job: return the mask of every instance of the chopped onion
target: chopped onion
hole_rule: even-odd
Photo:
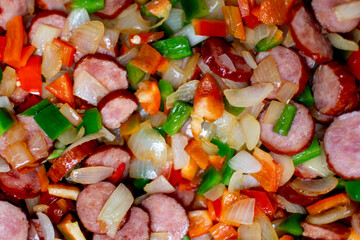
[[[188,24],[179,31],[178,32],[174,34],[174,37],[182,36],[186,36],[188,39],[191,46],[192,47],[193,47],[198,44],[202,42],[208,38],[207,36],[196,35],[192,24]]]
[[[244,29],[245,31],[246,41],[240,40],[240,44],[241,42],[248,50],[252,50],[254,49],[256,45],[255,38],[255,30],[248,28],[250,27],[245,26]],[[259,27],[261,25],[260,23]]]
[[[171,83],[172,87],[175,89],[177,89],[184,83],[183,78],[183,70],[177,66],[173,60],[172,59],[169,63],[169,65],[168,69],[164,72],[162,74],[162,79],[163,79]]]
[[[244,175],[244,180],[241,185],[241,189],[247,189],[255,187],[259,187],[260,185],[260,184],[253,176],[249,175]]]
[[[0,83],[0,94],[4,96],[10,97],[13,93],[15,91],[16,85],[17,77],[15,69],[12,68],[8,66],[6,66],[4,71],[3,72],[3,77],[1,82]]]
[[[285,104],[274,100],[272,100],[267,109],[264,116],[263,121],[265,123],[275,125],[278,120],[280,117],[281,113],[282,113],[285,106]]]
[[[42,212],[42,213],[47,211],[49,208],[49,206],[45,204],[39,204],[34,206],[33,207],[33,212]]]
[[[27,134],[28,134],[27,130],[22,122],[18,121],[7,131],[7,134],[5,139],[5,143],[8,145],[12,145],[18,142],[25,142],[27,139]]]
[[[244,88],[238,89],[228,89],[224,90],[224,94],[227,99],[231,105],[238,107],[246,107],[253,106],[261,102],[271,93],[274,88],[272,84],[270,83],[258,83]]]
[[[75,78],[73,91],[75,96],[77,96],[82,99],[86,100],[89,103],[95,106],[96,106],[101,99],[102,98],[109,93],[109,90],[102,85],[102,84],[86,71],[81,71],[83,72],[80,72],[77,78]]]
[[[151,161],[144,161],[136,158],[132,160],[130,166],[129,174],[131,178],[139,178],[150,179],[154,179],[158,176],[161,171],[162,170]]]
[[[351,38],[354,42],[358,44],[360,41],[360,29],[356,28],[351,32],[350,31]]]
[[[333,11],[338,21],[343,21],[360,18],[360,2],[358,1],[350,1],[342,4],[336,5],[338,6],[333,7]]]
[[[49,154],[48,149],[49,151],[48,146],[45,137],[44,133],[42,131],[38,131],[33,134],[33,135],[28,141],[28,147],[32,155],[37,159],[41,159],[47,157],[48,157]]]
[[[244,173],[255,173],[259,172],[262,168],[262,166],[256,158],[251,155],[251,154],[244,150],[242,150],[237,153],[228,163],[230,167],[236,171],[240,170]]]
[[[334,173],[330,170],[329,169],[326,159],[325,151],[324,150],[324,145],[322,141],[320,144],[321,151],[321,155],[312,159],[309,160],[302,164],[302,168],[309,169],[317,174],[322,177],[326,177],[334,175]]]
[[[150,28],[150,22],[143,19],[140,13],[140,10],[137,4],[134,3],[121,12],[121,14],[115,19],[116,23],[116,28],[122,33],[130,34],[134,34],[144,32],[148,32]]]
[[[66,103],[61,106],[60,111],[74,126],[79,126],[82,121],[82,119],[80,115],[76,112],[76,110],[71,107],[70,106],[68,103]]]
[[[225,184],[219,183],[206,192],[204,193],[204,197],[212,201],[214,201],[221,197],[223,194],[226,188]]]
[[[234,71],[235,73],[236,69],[232,61],[227,54],[223,54],[219,56],[217,62],[219,65],[230,70],[230,71]]]
[[[261,232],[261,239],[264,240],[278,240],[278,236],[274,228],[273,227],[271,222],[267,216],[261,211],[257,211],[257,213],[254,219],[254,220],[260,224]]]
[[[188,138],[185,136],[181,134],[176,134],[172,136],[171,137],[171,143],[174,156],[174,161],[173,159],[174,165],[174,169],[177,170],[181,169],[189,164],[190,158],[190,157],[186,151],[184,149],[188,143]]]
[[[55,238],[55,231],[50,219],[49,218],[46,214],[40,212],[36,212],[38,219],[39,217],[40,224],[43,234],[45,240],[54,240]]]
[[[103,127],[99,132],[95,133],[89,134],[85,136],[73,143],[68,147],[65,149],[64,153],[65,153],[74,148],[84,143],[98,138],[105,137],[107,136],[106,130],[108,133],[108,130],[107,129]]]
[[[135,197],[134,204],[135,205],[140,205],[144,199],[145,200],[148,196],[149,198],[149,194],[145,194],[141,195],[136,198]]]
[[[288,26],[282,26],[281,30],[284,32],[284,39],[282,43],[285,47],[290,48],[295,46],[295,43],[292,37],[291,32]]]
[[[355,42],[354,41],[343,38],[342,36],[336,33],[328,33],[327,36],[332,45],[336,48],[339,49],[347,51],[358,51],[359,49],[359,45]]]
[[[128,145],[130,149],[136,157],[142,160],[147,160],[151,159],[157,166],[165,166],[167,159],[167,149],[165,140],[160,133],[153,129],[150,123],[150,121],[146,121],[140,125],[140,129],[130,137],[128,141]]]
[[[104,26],[102,22],[98,21],[90,21],[84,23],[73,30],[72,34],[69,40],[69,44],[70,44],[76,48],[81,54],[85,55],[91,53],[95,53],[104,34]]]
[[[314,215],[308,215],[305,220],[310,223],[313,224],[318,224],[318,225],[331,223],[336,221],[345,217],[345,215],[347,208],[346,206],[338,206],[322,213]]]
[[[245,138],[246,145],[248,150],[251,150],[255,148],[260,139],[260,125],[258,121],[250,114],[245,114],[247,115],[242,116],[240,120],[239,120],[241,128],[244,134]]]
[[[214,144],[207,140],[201,140],[201,146],[204,151],[208,154],[211,155],[216,155],[219,150],[218,146]]]
[[[104,143],[108,142],[112,142],[116,140],[117,144],[119,145],[123,145],[123,138],[114,135],[116,132],[116,130],[113,130],[114,134],[108,130],[108,129],[103,126],[102,125],[102,129],[100,131],[104,135],[98,140],[104,142]],[[119,128],[118,131],[120,131]],[[119,139],[116,139],[117,138]]]
[[[183,10],[181,9],[176,8],[172,8],[169,15],[168,19],[165,22],[165,23],[173,32],[177,32],[178,31],[182,28],[185,21],[185,15]]]
[[[238,239],[245,240],[261,240],[261,228],[259,223],[255,221],[250,225],[240,225],[240,227],[238,229]]]
[[[234,226],[238,227],[242,224],[249,225],[253,223],[254,217],[255,203],[255,199],[253,198],[247,198],[249,199],[244,199],[238,200],[234,203],[227,209],[223,212],[221,220],[225,222]]]
[[[125,216],[128,211],[133,203],[134,199],[132,194],[128,188],[121,182],[118,187],[113,191],[111,195],[106,202],[99,215],[97,219],[100,224],[101,228],[106,229],[108,236],[114,238],[119,227],[120,223]]]
[[[149,115],[148,117],[151,123],[151,124],[153,127],[157,127],[162,126],[162,124],[166,121],[167,117],[167,116],[164,112],[160,112],[160,111],[155,115]]]
[[[216,138],[225,143],[229,140],[232,135],[233,132],[232,132],[234,128],[238,122],[237,118],[233,115],[229,113],[226,111],[224,111],[222,117],[216,120],[216,121],[212,123],[217,126],[216,131]]]
[[[271,34],[272,35],[276,32],[277,28],[275,25],[269,25],[262,23],[255,28],[254,29],[255,33],[254,38],[255,36],[255,44],[256,44],[261,40],[268,37],[271,38]]]
[[[294,189],[296,191],[302,194],[309,196],[318,196],[324,194],[325,194],[331,191],[337,186],[338,182],[337,178],[333,176],[329,176],[329,177],[318,179],[304,180],[306,179],[296,178],[295,180],[290,183],[290,187]]]
[[[276,98],[281,102],[285,104],[289,103],[289,102],[298,91],[299,90],[299,86],[289,81],[285,81],[282,85],[278,90],[276,94]]]
[[[85,129],[83,126],[78,130],[74,127],[72,127],[63,133],[58,137],[58,139],[62,144],[66,145],[71,144],[77,141],[83,137],[85,133]]]
[[[29,150],[27,146],[24,142],[18,142],[8,147],[4,150],[4,156],[12,167],[16,169],[22,168],[26,166],[29,166],[33,165],[36,160],[32,155]]]
[[[99,166],[96,166],[92,167],[85,167],[73,170],[70,175],[72,181],[77,183],[84,184],[92,184],[97,183],[111,176],[114,170],[114,168],[110,167]]]
[[[35,206],[39,204],[40,196],[38,196],[34,198],[26,198],[25,200],[26,206],[30,215],[32,215],[34,212],[34,208],[33,210],[34,206]]]
[[[11,170],[9,165],[8,164],[4,159],[0,157],[0,173],[5,172],[7,172]]]
[[[167,109],[171,109],[173,106],[175,102],[179,100],[188,102],[194,99],[196,89],[199,83],[199,81],[197,80],[192,80],[194,81],[190,81],[182,85],[173,93],[169,95],[166,99],[166,107]]]
[[[90,18],[88,13],[85,8],[81,8],[77,9],[73,9],[68,16],[65,22],[63,29],[62,40],[67,41],[68,41],[71,35],[71,32],[79,26],[85,23],[90,21]]]
[[[75,186],[62,184],[61,183],[59,184],[51,184],[48,186],[48,190],[49,194],[59,197],[76,201],[78,196],[80,192],[80,190],[79,188]]]
[[[150,240],[168,240],[169,238],[168,233],[166,232],[151,232],[150,236]]]
[[[60,70],[62,65],[62,53],[61,49],[56,46],[55,44],[47,42],[45,45],[45,50],[43,54],[43,57],[41,67],[41,71],[44,76],[46,79],[51,78],[57,74]]]
[[[200,137],[201,139],[210,141],[215,137],[217,129],[217,126],[214,124],[206,120],[205,121],[201,123],[202,129],[202,133],[201,131]]]
[[[192,77],[195,71],[197,64],[198,61],[200,56],[200,53],[195,53],[190,57],[186,63],[186,65],[184,69],[183,78],[183,82],[187,82],[187,81],[191,80]]]
[[[213,19],[224,20],[224,17],[222,11],[222,7],[225,6],[224,0],[205,0],[205,2],[209,9],[209,14],[204,17],[208,19]]]
[[[51,42],[52,42],[54,38],[56,38],[60,35],[61,31],[61,29],[48,25],[45,24],[41,24],[34,35],[30,44],[44,52],[46,43]]]
[[[117,62],[122,66],[125,67],[131,60],[135,58],[139,51],[137,48],[132,48],[125,53],[117,58]]]
[[[286,155],[281,155],[271,152],[270,151],[271,156],[272,156],[274,161],[282,166],[283,169],[282,176],[280,183],[280,186],[284,185],[287,182],[291,179],[295,170],[294,164],[292,158]]]
[[[175,192],[175,189],[168,181],[163,175],[161,175],[149,183],[145,185],[144,190],[145,192],[149,194],[162,193],[168,194],[169,193]]]
[[[5,108],[10,112],[14,112],[13,106],[15,105],[11,102],[10,103],[9,97],[5,96],[0,96],[0,106],[1,108]]]
[[[274,56],[270,56],[258,63],[258,66],[254,71],[252,76],[256,82],[263,83],[272,83],[274,87],[275,87],[279,88],[281,84],[281,81],[277,66],[273,57]]]
[[[264,107],[265,105],[265,103],[263,102],[259,102],[259,103],[253,106],[245,108],[245,110],[240,113],[237,117],[239,119],[244,116],[244,115],[249,114],[255,117],[256,119]]]
[[[257,64],[252,54],[248,51],[241,51],[241,54],[244,59],[249,66],[253,69],[256,69],[258,65]]]
[[[278,199],[281,201],[285,208],[287,212],[292,213],[298,213],[305,214],[308,212],[306,212],[305,208],[300,205],[292,203],[287,200],[283,197],[279,195],[277,195]]]
[[[28,12],[31,16],[34,12],[35,8],[35,0],[27,0],[26,3],[28,11]]]
[[[360,213],[358,212],[354,214],[353,213],[351,220],[351,225],[355,231],[357,235],[359,235],[360,237]]]
[[[241,187],[245,177],[244,176],[242,171],[241,170],[237,170],[239,171],[234,172],[231,177],[229,182],[228,191],[231,193],[235,192],[239,192],[241,189]]]
[[[104,33],[104,35],[99,44],[99,47],[101,47],[108,50],[113,50],[118,42],[120,33],[119,30],[115,29],[113,29],[105,28]]]

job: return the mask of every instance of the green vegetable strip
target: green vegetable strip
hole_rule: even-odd
[[[89,14],[90,13],[91,13],[105,9],[104,8],[104,0],[73,0],[72,9],[73,9],[85,8]]]
[[[7,109],[5,108],[0,108],[0,136],[2,135],[11,128],[14,123],[14,121],[11,116]]]
[[[181,240],[191,240],[187,235]]]
[[[321,149],[319,145],[318,141],[316,137],[315,136],[309,148],[298,154],[292,157],[293,159],[294,165],[296,166],[305,162],[316,157],[321,155]]]
[[[211,143],[212,143],[218,146],[218,150],[219,149],[217,153],[219,156],[224,157],[230,152],[230,147],[224,143],[219,140],[215,138],[214,137],[211,141]]]
[[[43,100],[31,107],[26,110],[22,113],[19,115],[26,116],[33,116],[40,112],[41,110],[50,105],[50,103],[48,99],[45,99]]]
[[[167,134],[171,136],[179,132],[181,128],[189,118],[192,111],[192,106],[186,103],[181,101],[177,101],[174,105],[169,114],[164,124],[163,125],[163,129]]]
[[[143,190],[143,188],[144,188],[146,184],[147,184],[152,180],[148,179],[138,178],[139,179],[134,179],[133,182],[134,187],[138,189]]]
[[[315,103],[315,101],[314,99],[310,88],[309,85],[306,85],[306,88],[304,90],[299,96],[296,100],[297,102],[301,103],[306,106],[309,106]]]
[[[291,234],[295,236],[301,236],[301,235],[303,232],[303,230],[300,224],[305,218],[305,215],[294,213],[287,217],[278,227],[281,230]]]
[[[0,67],[0,84],[3,78],[3,71]]]
[[[236,107],[230,104],[226,98],[224,98],[225,110],[235,116],[237,116],[245,110],[245,107]]]
[[[160,80],[158,84],[159,89],[161,96],[161,102],[160,111],[163,111],[164,109],[164,105],[167,97],[174,92],[172,85],[171,86],[170,82],[164,80]]]
[[[186,18],[188,22],[195,18],[201,18],[210,13],[207,5],[205,0],[180,0],[181,2],[182,7],[185,13]]]
[[[279,119],[275,125],[273,129],[273,131],[280,134],[284,136],[287,136],[289,131],[291,127],[297,111],[297,108],[294,106],[290,104],[287,104],[284,109]]]
[[[36,116],[35,114],[34,119],[39,126],[52,140],[54,140],[67,130],[69,129],[73,126],[60,112],[58,108],[54,105],[50,105],[42,109]]]
[[[159,127],[152,128],[154,129],[159,133],[165,138],[165,132],[161,126]]]
[[[47,160],[49,160],[57,158],[61,156],[64,151],[66,147],[62,147],[64,148],[54,149],[50,155],[48,156]]]
[[[223,174],[223,178],[222,183],[227,186],[229,185],[230,180],[232,176],[235,171],[235,170],[231,168],[228,164],[229,160],[234,156],[235,151],[234,149],[230,149],[230,151],[227,156],[223,165],[222,170]]]
[[[134,87],[145,77],[146,73],[137,67],[131,64],[131,62],[130,62],[126,65],[126,69],[128,77],[130,84]]]
[[[83,125],[85,129],[85,135],[98,132],[102,127],[102,122],[101,124],[102,118],[102,117],[97,108],[93,108],[89,109],[84,112],[83,121]]]
[[[190,44],[188,38],[185,36],[178,36],[180,37],[169,38],[165,40],[158,41],[152,44],[152,48],[153,47],[162,54],[165,58],[172,59],[181,59],[192,55],[192,52]]]
[[[346,193],[349,197],[351,200],[360,202],[360,180],[356,180],[358,181],[348,181],[345,183],[345,187]]]
[[[336,189],[344,189],[347,181],[341,178],[337,178],[338,182],[337,187],[336,185]]]
[[[256,45],[256,49],[260,52],[268,51],[269,50],[281,44],[283,40],[282,33],[280,36],[279,33],[280,33],[279,31],[281,30],[277,30],[275,34],[270,39],[270,36],[263,39],[259,41]]]
[[[213,187],[222,182],[222,176],[221,172],[217,171],[213,166],[210,166],[205,172],[203,176],[198,189],[197,192],[198,195],[202,195],[212,188]]]

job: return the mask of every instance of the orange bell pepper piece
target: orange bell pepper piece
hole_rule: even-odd
[[[123,123],[120,126],[120,131],[121,135],[125,136],[126,135],[130,135],[136,132],[140,129],[140,117],[139,113],[134,113],[136,114],[131,115],[128,120],[127,120]]]
[[[251,11],[255,5],[255,1],[253,0],[238,0],[239,10],[240,8],[241,14],[242,17],[246,17],[250,15],[251,13]]]
[[[145,72],[150,74],[154,74],[160,65],[163,58],[159,52],[149,45],[148,44],[144,44],[141,48],[139,52],[136,57],[132,60],[131,64],[139,68]]]
[[[64,103],[68,103],[71,107],[75,107],[72,83],[68,74],[68,72],[46,86],[45,88],[51,93],[59,100]]]
[[[169,67],[169,60],[165,58],[164,57],[160,64],[157,70],[159,72],[163,72],[167,71],[167,70]]]
[[[168,11],[170,11],[172,6],[169,0],[151,0],[151,1],[147,3],[144,5],[147,10],[152,14],[160,18],[161,18],[165,17]]]
[[[148,114],[153,115],[157,114],[159,110],[161,103],[161,97],[159,89],[157,82],[153,81],[144,81],[139,84],[139,88],[135,94],[135,95],[138,99],[139,102],[142,107]]]
[[[189,164],[181,169],[181,173],[182,177],[190,181],[192,181],[196,175],[196,174],[198,170],[198,166],[196,162],[192,159],[190,159]]]
[[[22,18],[22,16],[16,16],[6,24],[7,31],[6,34],[7,42],[6,40],[6,45],[4,53],[4,62],[11,66],[16,67],[20,63],[24,39],[24,28]]]
[[[287,24],[288,20],[288,16],[291,9],[295,2],[295,0],[281,0],[283,1],[275,0],[264,0],[260,5],[259,11],[258,11],[257,15],[253,14],[262,22],[266,24],[277,25],[283,25]]]
[[[220,198],[214,201],[207,200],[207,204],[209,215],[211,219],[211,220],[216,221],[220,221],[221,213],[221,205],[222,199]]]
[[[209,230],[211,234],[215,240],[221,240],[236,239],[238,235],[237,231],[235,230],[233,226],[227,224],[225,223],[222,222],[218,223],[212,227]]]
[[[202,149],[201,142],[196,140],[191,140],[185,148],[185,150],[189,155],[190,157],[202,170],[206,170],[209,164],[209,155]]]
[[[240,39],[245,41],[246,39],[245,31],[241,15],[240,10],[238,7],[232,6],[223,6],[222,10],[227,25],[227,29],[228,33],[236,38]]]
[[[196,35],[199,35],[213,37],[226,37],[227,33],[226,32],[226,22],[218,20],[212,19],[193,19],[192,22],[193,27]]]
[[[75,47],[74,47],[68,43],[56,38],[56,39],[53,40],[53,42],[56,46],[62,50],[62,65],[67,67],[71,67],[73,63],[74,57],[76,51]]]
[[[41,166],[38,172],[37,171],[37,176],[39,180],[41,188],[41,192],[47,192],[49,183],[49,180],[46,174],[46,170],[44,165],[41,165]]]
[[[27,62],[25,66],[18,68],[16,72],[17,72],[18,80],[22,89],[30,93],[37,95],[41,95],[42,91],[42,86],[41,65],[41,56],[31,56]]]
[[[221,170],[222,168],[222,166],[225,160],[226,159],[222,157],[216,154],[217,155],[211,155],[209,156],[209,160],[212,166],[214,166],[217,170]]]
[[[196,211],[192,211],[188,212],[188,216],[190,224],[188,232],[188,234],[190,238],[194,238],[202,235],[208,232],[209,230],[212,226],[212,221],[210,218],[207,210],[194,210]]]
[[[310,215],[313,215],[318,214],[334,207],[342,205],[350,205],[351,202],[349,197],[344,193],[340,193],[340,194],[335,195],[318,201],[318,202],[313,203],[313,204],[306,207],[306,208]]]

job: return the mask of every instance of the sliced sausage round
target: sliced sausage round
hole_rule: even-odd
[[[259,63],[271,55],[273,57],[275,62],[278,69],[281,80],[285,80],[293,83],[299,86],[299,89],[295,96],[296,97],[305,89],[308,79],[309,75],[305,64],[302,58],[294,51],[288,48],[282,46],[278,46],[266,52],[261,52],[256,55],[256,62]],[[276,88],[268,95],[267,99],[275,99],[278,88]],[[251,77],[251,84],[257,83],[255,79]]]
[[[125,90],[117,90],[112,92],[111,92],[101,99],[98,105],[98,108],[102,116],[102,122],[104,126],[110,129],[114,129],[119,127],[121,123],[125,122],[136,109],[137,109],[138,105],[136,97],[130,92]]]
[[[350,70],[346,67],[337,62],[331,62],[331,63],[320,65],[314,73],[312,90],[313,90],[315,102],[315,106],[318,111],[323,114],[333,116],[337,116],[345,112],[348,112],[355,109],[357,106],[359,101],[359,97],[357,87],[355,81],[355,77],[351,74]]]
[[[162,194],[154,194],[149,197],[142,202],[142,206],[149,212],[152,232],[167,232],[168,234],[169,240],[175,240],[182,239],[187,233],[189,226],[189,221],[187,217],[186,213],[184,209],[177,201],[172,198]]]
[[[125,89],[128,87],[128,83],[126,75],[126,70],[119,65],[112,57],[102,54],[90,54],[80,59],[77,63],[74,70],[74,79],[76,79],[81,72],[84,71],[88,72],[91,75],[110,91],[113,91],[121,89]]]
[[[12,239],[21,240],[26,240],[28,236],[29,223],[27,219],[25,214],[23,213],[21,209],[5,201],[0,201],[0,240],[8,240]]]
[[[322,196],[309,196],[299,193],[289,186],[290,182],[288,182],[284,185],[279,187],[277,193],[282,196],[287,200],[292,203],[304,206],[308,206],[316,202],[322,198]]]
[[[19,105],[25,101],[31,94],[27,92],[21,88],[20,87],[16,87],[15,90],[10,97],[11,102],[13,102],[16,106]],[[36,96],[35,94],[34,96]]]
[[[265,114],[265,112],[262,113],[260,117],[261,134],[260,137],[263,144],[266,148],[274,152],[279,154],[292,155],[299,153],[305,149],[310,146],[314,136],[315,124],[313,119],[308,109],[304,105],[293,102],[290,103],[297,108],[297,111],[291,127],[286,137],[277,133],[273,132],[274,124],[264,123],[262,120]]]
[[[176,192],[175,192],[171,195],[176,199],[185,207],[189,207],[193,202],[196,196],[196,195],[195,191],[191,190],[187,191],[180,191],[177,186],[176,188]]]
[[[20,174],[16,169],[12,169],[8,172],[0,173],[0,189],[9,195],[19,199],[32,198],[36,197],[40,194],[41,188],[39,180],[37,176],[37,172],[33,171],[25,174]]]
[[[60,11],[53,10],[51,11],[45,11],[40,13],[34,17],[31,23],[30,29],[28,33],[29,40],[30,44],[33,38],[40,25],[44,24],[61,29],[63,29],[65,22],[67,17],[65,13]]]
[[[66,6],[65,6],[68,1],[64,0],[35,0],[35,3],[37,7],[43,10],[55,10],[64,11],[66,10]]]
[[[313,105],[308,106],[308,110],[309,109],[312,116],[315,120],[321,123],[331,123],[333,121],[334,117],[335,116],[326,115],[321,113],[316,109],[315,104],[311,104]]]
[[[0,27],[6,30],[6,24],[15,16],[20,15],[24,15],[28,12],[27,6],[27,2],[23,0],[14,0],[10,1],[0,1]]]
[[[302,222],[301,225],[303,229],[303,233],[301,234],[305,237],[308,237],[312,239],[334,240],[345,240],[349,238],[350,232],[349,228],[344,225],[340,223],[332,223],[328,224],[320,225],[311,224],[306,222]]]
[[[318,63],[320,64],[331,61],[333,54],[333,50],[331,45],[327,38],[323,35],[319,26],[313,18],[311,14],[306,10],[304,6],[298,5],[293,11],[291,20],[289,25],[291,32],[293,38],[297,48],[301,51],[307,56],[310,57]]]
[[[335,119],[328,128],[325,133],[324,140],[324,144],[325,152],[327,156],[327,160],[330,170],[334,171],[336,174],[345,179],[360,179],[360,111],[355,111],[353,112],[344,114],[336,118]]]
[[[312,0],[311,3],[312,8],[314,12],[316,18],[320,25],[329,32],[335,32],[344,33],[352,31],[352,30],[358,26],[360,19],[360,18],[353,19],[344,21],[338,21],[335,14],[333,10],[333,7],[345,3],[350,2],[350,0]]]
[[[134,1],[130,0],[105,0],[105,4],[104,9],[95,13],[97,15],[102,18],[106,19],[110,19],[115,18],[125,9]]]
[[[123,173],[121,179],[125,179],[127,176],[129,171],[130,163],[130,156],[128,152],[121,147],[120,146],[110,145],[104,145],[95,150],[84,162],[85,166],[103,166],[115,168],[114,169],[115,172],[120,166],[123,162],[125,164],[125,168]]]
[[[140,208],[136,207],[132,207],[130,210],[130,214],[129,219],[123,227],[116,233],[115,240],[134,240],[132,239],[141,240],[145,240],[149,239],[150,231],[149,226],[150,222],[149,215],[145,211]]]
[[[235,53],[235,51],[228,42],[220,38],[209,38],[203,42],[201,49],[201,53],[205,63],[208,65],[211,71],[223,78],[238,82],[247,82],[250,78],[252,74],[252,69],[247,64],[243,58]]]

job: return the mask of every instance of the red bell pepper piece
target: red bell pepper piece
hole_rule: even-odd
[[[22,103],[16,108],[16,112],[19,114],[23,112],[29,108],[33,106],[42,100],[41,96],[30,94],[23,103]]]
[[[174,167],[172,167],[170,176],[169,181],[169,182],[172,186],[176,186],[180,181],[182,178],[181,171],[179,170],[175,170]]]
[[[251,14],[245,17],[243,17],[243,20],[246,26],[252,29],[254,29],[256,27],[260,24],[261,24],[261,23],[256,16],[251,13]]]
[[[241,192],[251,198],[255,198],[256,202],[256,206],[267,215],[271,215],[275,214],[275,211],[270,200],[265,192],[253,190],[242,190]]]
[[[64,103],[68,103],[70,106],[74,108],[75,106],[72,83],[68,74],[68,72],[46,86],[45,88],[59,100]]]
[[[144,5],[147,10],[152,14],[158,17],[158,18],[162,18],[166,16],[171,9],[171,5],[172,6],[169,0],[152,0],[150,1]]]
[[[288,16],[291,9],[295,2],[295,0],[284,0],[280,1],[276,0],[265,0],[261,2],[259,10],[256,14],[252,11],[253,14],[262,22],[266,24],[279,25],[283,25],[287,24],[288,20]]]
[[[129,43],[130,47],[132,47],[139,46],[144,44],[149,43],[156,41],[160,39],[164,36],[164,32],[162,31],[160,32],[155,32],[145,33],[133,34],[129,35]]]
[[[196,35],[199,35],[213,37],[226,37],[227,33],[226,32],[226,23],[223,21],[211,19],[193,19],[192,22],[193,27]]]
[[[188,212],[188,216],[190,225],[189,227],[188,234],[190,238],[193,238],[198,237],[208,232],[212,226],[213,224],[211,220],[207,211],[205,210],[194,210],[196,211],[192,211]]]
[[[198,186],[201,180],[201,178],[200,177],[196,177],[191,181],[183,178],[179,181],[178,188],[179,191],[191,191],[197,189]]]
[[[22,50],[21,58],[19,63],[18,66],[14,66],[15,68],[19,68],[24,66],[28,63],[27,62],[32,55],[36,49],[34,46],[31,45],[24,47]]]
[[[354,76],[358,79],[360,79],[360,50],[354,52],[350,55],[348,59],[347,64],[349,67]]]
[[[66,42],[63,41],[59,39],[55,39],[54,38],[53,43],[62,50],[62,65],[67,67],[71,67],[73,62],[74,56],[74,55],[76,51],[75,47],[74,47]]]
[[[7,31],[6,34],[7,42],[6,40],[6,45],[4,53],[4,62],[11,66],[15,67],[20,63],[24,39],[24,28],[22,18],[22,16],[16,16],[6,24]]]
[[[148,44],[144,44],[141,48],[139,52],[136,57],[132,60],[131,64],[139,68],[145,72],[150,74],[154,74],[158,68],[161,63],[163,58],[159,52],[149,45]]]
[[[209,230],[211,234],[215,240],[224,240],[233,239],[237,239],[238,233],[234,228],[234,227],[228,224],[221,222],[219,223],[218,223],[212,227]]]
[[[7,40],[6,36],[0,36],[0,61],[4,61],[4,54]]]
[[[31,56],[27,62],[25,66],[18,68],[16,72],[17,72],[18,80],[22,89],[30,93],[38,95],[41,95],[42,91],[42,86],[41,65],[41,56]]]
[[[112,176],[108,178],[109,181],[115,185],[120,179],[125,169],[125,163],[122,163],[115,171],[112,175]]]
[[[251,14],[251,10],[253,9],[255,5],[255,1],[253,0],[238,0],[238,4],[241,12],[241,14],[243,18],[249,16]]]
[[[161,103],[161,96],[157,82],[153,81],[144,81],[139,84],[139,88],[135,94],[141,106],[148,114],[153,115],[157,114],[159,110]]]
[[[220,221],[221,213],[221,205],[222,199],[220,198],[216,199],[218,200],[213,201],[207,200],[207,204],[210,217],[213,221]]]

